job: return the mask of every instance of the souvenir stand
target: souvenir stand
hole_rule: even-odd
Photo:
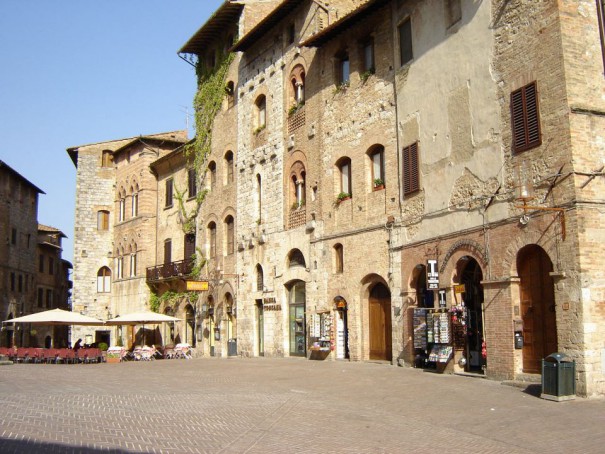
[[[310,353],[309,359],[323,360],[327,358],[329,354],[334,348],[334,332],[333,315],[328,311],[320,312],[310,315],[309,338],[311,346],[309,347]]]
[[[419,367],[438,372],[443,373],[453,355],[452,334],[452,329],[449,311],[445,308],[415,308],[413,314],[413,339],[415,351],[415,367]]]

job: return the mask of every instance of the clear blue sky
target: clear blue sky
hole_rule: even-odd
[[[75,168],[66,151],[68,147],[114,139],[186,128],[186,108],[191,109],[196,83],[194,69],[178,57],[177,52],[221,4],[224,0],[106,0],[102,1],[68,0],[0,0],[0,158],[47,194],[39,198],[38,222],[61,229],[68,237],[64,242],[64,258],[73,261],[73,250],[75,195]]]

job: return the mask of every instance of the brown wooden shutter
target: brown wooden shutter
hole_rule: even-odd
[[[513,150],[516,152],[521,152],[535,147],[541,145],[541,135],[539,115],[536,81],[529,84],[511,93],[511,118],[513,138]]]
[[[416,142],[403,149],[403,163],[404,185],[404,195],[410,194],[416,192],[420,189],[419,184],[419,174],[418,151],[418,142]]]

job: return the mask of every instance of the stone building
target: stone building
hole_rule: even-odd
[[[33,312],[43,311],[58,308],[64,310],[70,310],[70,303],[72,284],[70,277],[72,266],[70,262],[62,258],[62,240],[66,237],[64,233],[54,227],[38,224],[37,247],[36,301]],[[35,347],[68,346],[68,326],[36,326],[31,333],[32,337],[30,344]]]
[[[68,309],[71,290],[70,272],[71,264],[62,258],[61,242],[65,235],[58,229],[37,222],[38,196],[45,193],[22,176],[4,162],[0,160],[0,211],[4,214],[0,222],[0,235],[3,239],[0,243],[0,316],[2,321],[55,308]],[[18,324],[3,324],[1,329],[0,346],[50,346],[53,341],[56,345],[67,342],[67,328],[35,327]]]
[[[0,225],[0,318],[6,320],[32,313],[35,309],[37,261],[37,231],[38,226],[37,215],[39,194],[45,193],[4,162],[0,160]],[[0,346],[30,346],[30,333],[25,331],[19,324],[3,324],[0,339]]]
[[[76,213],[75,217],[73,291],[72,310],[103,320],[148,308],[150,292],[146,282],[146,268],[158,264],[156,242],[157,224],[157,181],[150,168],[151,164],[185,143],[187,131],[178,131],[77,146],[66,149],[76,167]],[[123,343],[129,345],[134,341],[135,331],[130,327],[116,328],[112,336],[111,330],[103,327],[73,327],[72,340],[89,337],[90,342]]]
[[[245,355],[321,356],[327,350],[332,358],[381,359],[420,367],[428,361],[433,348],[414,334],[420,316],[425,323],[448,319],[449,370],[501,379],[530,379],[540,373],[540,360],[553,351],[563,351],[577,362],[578,392],[587,395],[604,393],[602,287],[600,230],[603,145],[601,122],[603,117],[603,4],[598,1],[528,2],[410,1],[310,2],[285,0],[259,20],[253,3],[225,3],[181,51],[204,65],[226,39],[226,25],[239,27],[239,40],[230,50],[237,52],[226,83],[235,87],[212,138],[221,144],[212,150],[218,156],[230,149],[235,155],[236,286],[238,354]],[[234,207],[229,196],[200,214],[201,231],[212,232],[210,217]],[[222,270],[217,259],[210,272]]]

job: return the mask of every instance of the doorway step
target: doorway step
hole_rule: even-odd
[[[513,380],[508,380],[502,381],[502,384],[522,388],[526,388],[531,385],[541,384],[541,374],[537,374],[521,373],[522,374],[517,374]]]
[[[476,378],[485,379],[487,378],[485,374],[481,373],[465,372],[463,371],[453,372],[454,375],[467,377],[472,378]]]

